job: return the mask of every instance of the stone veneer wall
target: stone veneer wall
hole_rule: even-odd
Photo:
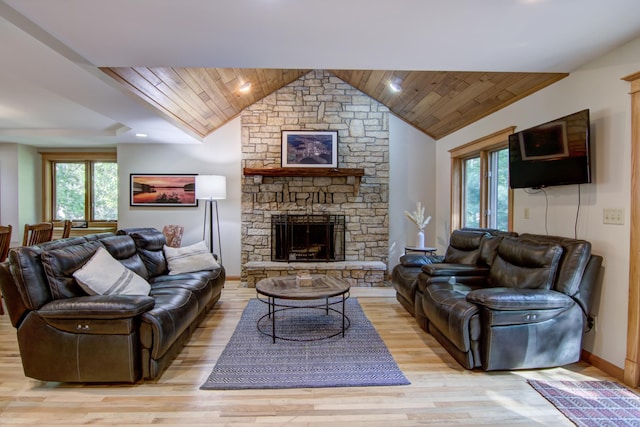
[[[346,216],[346,261],[378,261],[388,264],[388,202],[389,156],[388,108],[326,71],[315,70],[243,110],[241,114],[243,167],[256,168],[281,167],[281,130],[338,130],[338,168],[363,168],[365,172],[359,183],[356,177],[273,177],[247,176],[242,178],[241,258],[242,264],[241,281],[246,284],[248,277],[246,263],[271,261],[271,215],[287,213],[320,213],[341,214]]]

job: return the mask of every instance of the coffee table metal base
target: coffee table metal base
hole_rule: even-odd
[[[259,318],[257,322],[257,329],[262,333],[272,338],[272,342],[275,343],[276,339],[291,341],[315,341],[327,339],[340,335],[345,336],[345,331],[350,327],[350,320],[346,314],[345,309],[345,301],[350,297],[348,292],[337,298],[326,298],[323,304],[294,305],[285,303],[281,298],[276,303],[276,298],[270,296],[266,298],[256,297],[268,306],[268,313]],[[336,313],[340,316],[336,320],[341,322],[341,327],[337,328],[337,332],[330,331],[329,334],[311,338],[299,337],[288,337],[276,334],[276,313],[300,309],[308,309],[324,311],[326,316],[331,316],[331,312]],[[271,325],[270,332],[268,326],[269,322]],[[338,306],[341,310],[334,307]]]

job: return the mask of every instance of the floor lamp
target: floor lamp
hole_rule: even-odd
[[[221,265],[222,263],[220,227],[219,221],[217,200],[226,199],[226,177],[218,175],[196,175],[195,186],[196,194],[196,198],[200,200],[206,200],[203,230],[203,240],[207,226],[207,210],[209,213],[209,222],[208,226],[209,234],[209,248],[211,253],[213,253],[213,207],[215,204],[215,213],[219,251],[218,260]]]

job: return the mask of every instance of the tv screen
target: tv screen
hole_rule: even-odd
[[[509,136],[509,175],[511,188],[539,188],[551,186],[590,183],[591,179],[590,166],[590,138],[589,128],[590,124],[589,109],[581,111],[513,134]]]

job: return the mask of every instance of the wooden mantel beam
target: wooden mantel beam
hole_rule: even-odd
[[[298,168],[294,167],[278,168],[249,168],[245,167],[242,172],[246,176],[257,175],[275,177],[344,177],[351,176],[360,177],[364,176],[364,169],[356,168],[324,168],[318,167]]]

